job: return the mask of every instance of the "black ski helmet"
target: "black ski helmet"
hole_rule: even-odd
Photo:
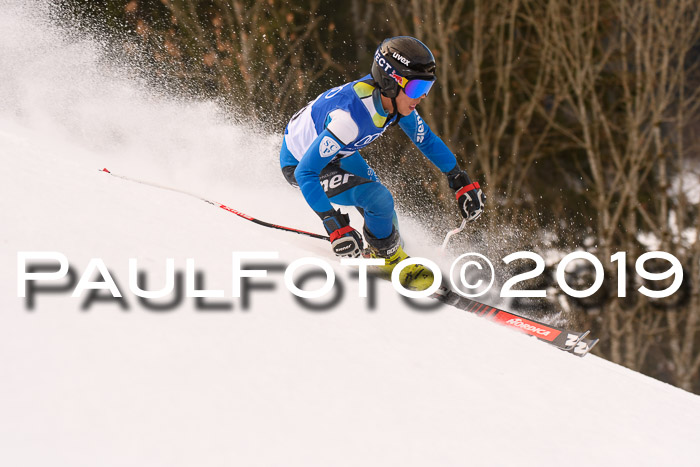
[[[399,36],[384,40],[378,47],[375,53],[371,71],[372,77],[379,87],[383,95],[390,98],[395,98],[399,93],[399,83],[404,78],[408,80],[413,79],[421,79],[431,81],[435,81],[435,59],[429,48],[416,38],[409,36]]]

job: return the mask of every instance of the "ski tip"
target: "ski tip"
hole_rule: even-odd
[[[592,339],[584,338],[579,341],[575,348],[569,351],[579,357],[583,357],[588,354],[592,349],[599,341],[599,339]]]
[[[597,339],[592,339],[588,346],[589,348],[589,353],[601,339],[595,338]]]
[[[109,173],[112,173],[106,168],[104,168],[98,171]]]

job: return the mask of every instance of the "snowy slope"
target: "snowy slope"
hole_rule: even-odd
[[[326,312],[312,312],[299,306],[285,287],[280,273],[269,273],[275,291],[254,291],[250,310],[242,311],[240,300],[231,298],[231,251],[280,251],[283,264],[309,255],[331,261],[324,242],[258,226],[191,197],[121,180],[97,171],[105,166],[117,172],[192,191],[270,221],[316,231],[321,227],[298,193],[283,183],[275,158],[280,138],[258,129],[225,122],[212,104],[175,101],[142,88],[124,71],[101,63],[97,44],[70,39],[43,21],[35,8],[11,6],[0,8],[0,191],[0,466],[74,466],[463,465],[698,465],[697,433],[700,429],[700,398],[593,356],[581,359],[454,309],[422,314],[407,307],[388,283],[378,284],[377,308],[371,311],[345,268],[333,266],[346,291],[339,305]],[[124,293],[128,311],[113,302],[93,302],[88,310],[80,310],[85,298],[72,298],[69,292],[38,295],[33,312],[17,294],[17,252],[52,251],[64,253],[79,278],[92,258],[101,258]],[[232,305],[228,311],[201,311],[191,297],[170,311],[147,310],[128,289],[128,258],[137,258],[153,289],[164,284],[166,258],[174,258],[176,271],[184,271],[187,257],[204,273],[206,289],[224,289],[226,298],[209,300]],[[420,228],[407,222],[408,237]]]

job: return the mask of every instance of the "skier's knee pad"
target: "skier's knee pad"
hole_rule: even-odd
[[[295,177],[295,172],[296,166],[284,166],[286,167],[282,167],[282,171],[283,175],[288,183],[292,186],[296,188],[298,187],[298,184]]]

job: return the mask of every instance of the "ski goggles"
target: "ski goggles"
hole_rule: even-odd
[[[410,79],[401,76],[389,62],[383,54],[377,50],[375,54],[375,62],[392,78],[397,82],[400,87],[404,89],[404,93],[410,98],[415,99],[428,94],[435,81],[435,77],[433,75],[432,79],[422,79],[418,78]]]
[[[433,80],[430,81],[421,79],[414,79],[410,80],[406,80],[406,84],[402,86],[406,95],[410,98],[415,99],[428,94],[435,81]]]

